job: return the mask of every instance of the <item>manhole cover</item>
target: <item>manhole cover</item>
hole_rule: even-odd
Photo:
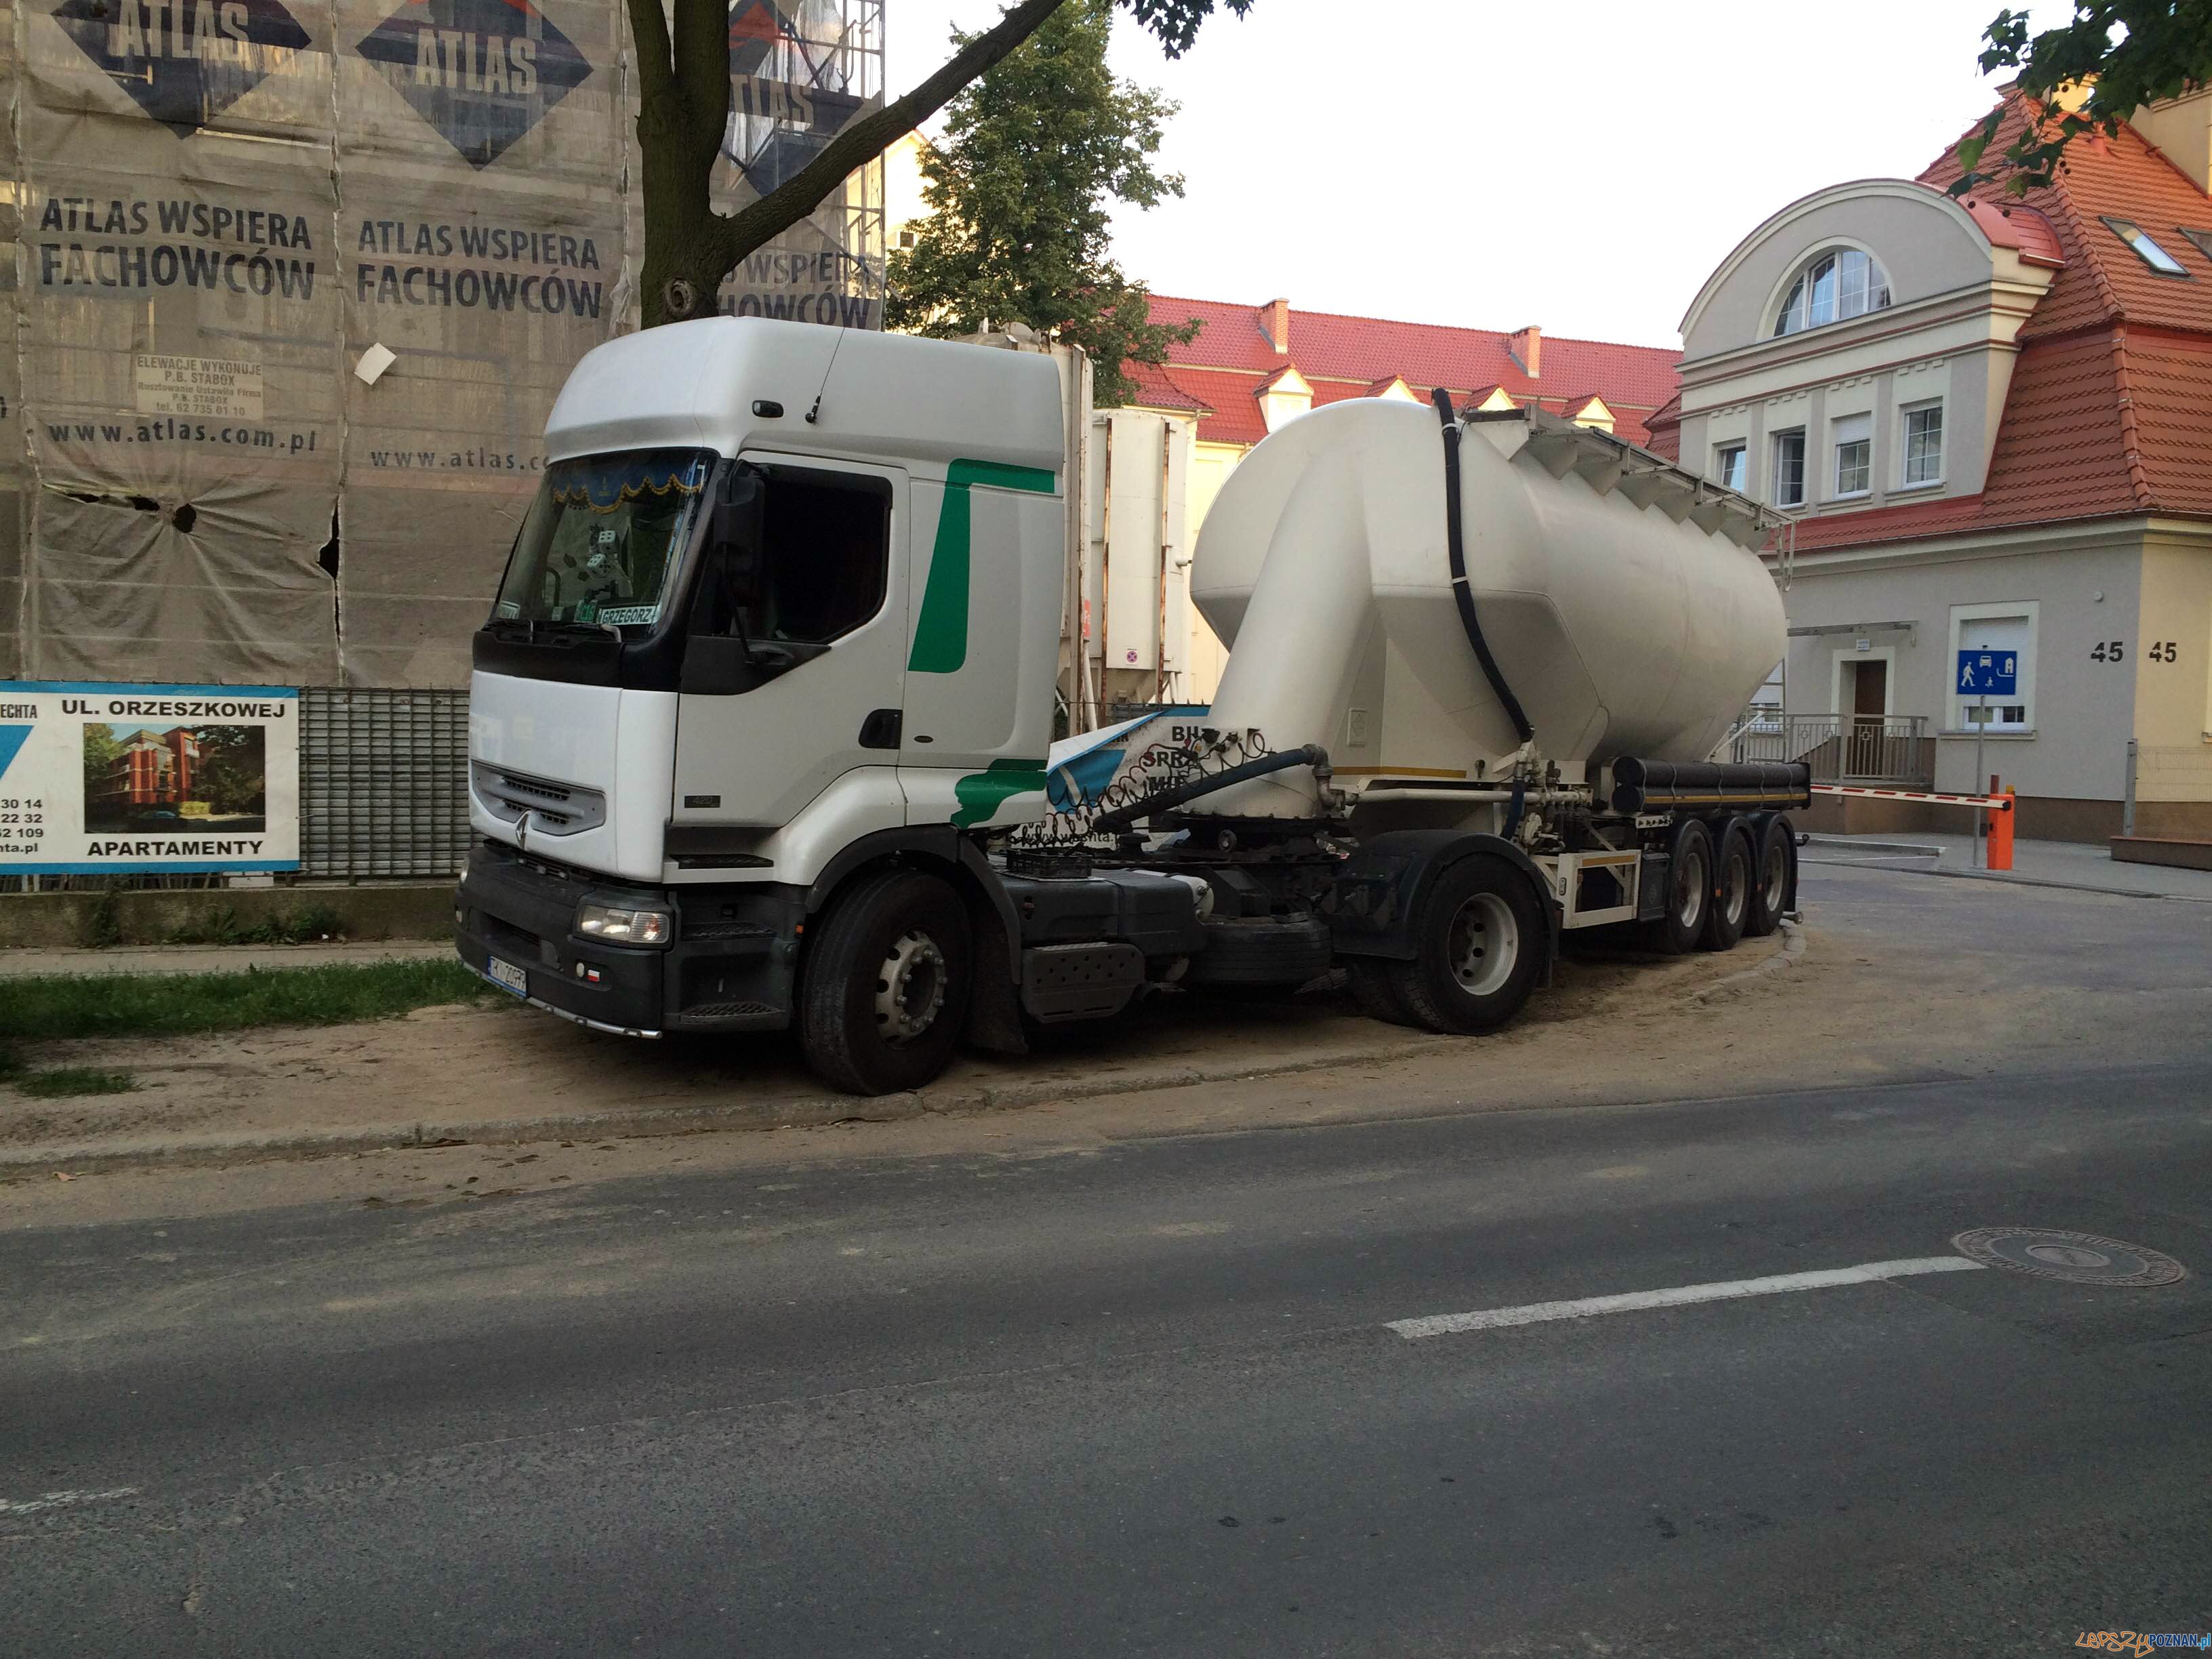
[[[2185,1268],[2177,1261],[2157,1251],[2093,1235],[2054,1230],[1995,1227],[1972,1230],[1957,1236],[1952,1243],[1965,1255],[1987,1265],[2066,1282],[2118,1286],[2148,1286],[2171,1283],[2185,1276]]]

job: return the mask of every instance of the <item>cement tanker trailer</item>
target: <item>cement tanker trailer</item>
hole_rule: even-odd
[[[1191,591],[1232,654],[1208,720],[1328,754],[1328,766],[1283,769],[1186,801],[1180,811],[1188,854],[1285,853],[1309,832],[1346,854],[1325,882],[1305,891],[1282,862],[1247,866],[1274,873],[1270,913],[1228,957],[1261,958],[1268,931],[1298,928],[1301,896],[1371,1015],[1447,1031],[1486,1030],[1510,1018],[1551,966],[1562,931],[1634,925],[1658,951],[1721,950],[1771,931],[1796,903],[1795,838],[1785,811],[1809,803],[1806,767],[1722,764],[1709,758],[1785,649],[1784,610],[1756,550],[1780,521],[1774,514],[1611,436],[1520,410],[1460,417],[1401,403],[1358,398],[1324,408],[1266,439],[1238,467],[1211,510],[1198,543]],[[1217,981],[1230,958],[1194,961],[1196,981]]]
[[[1708,758],[1784,648],[1782,606],[1756,554],[1772,515],[1614,438],[1516,410],[1498,417],[1361,398],[1323,408],[1262,441],[1230,479],[1199,538],[1193,591],[1233,653],[1216,704],[1100,790],[1048,754],[1065,580],[1066,434],[1088,430],[1047,357],[744,319],[652,329],[597,348],[578,366],[548,422],[549,469],[476,644],[471,726],[471,858],[455,901],[459,953],[480,975],[550,1013],[632,1037],[790,1030],[825,1079],[862,1094],[919,1086],[959,1044],[1018,1054],[1036,1026],[1112,1017],[1156,989],[1284,994],[1340,966],[1370,1014],[1443,1031],[1477,1033],[1508,1021],[1551,970],[1565,932],[1633,927],[1662,951],[1728,948],[1796,906],[1791,809],[1808,803],[1806,767],[1726,765]]]

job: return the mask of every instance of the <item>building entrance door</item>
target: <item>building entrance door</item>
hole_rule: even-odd
[[[1845,774],[1855,776],[1887,776],[1885,768],[1888,661],[1871,658],[1854,665],[1852,705],[1846,744]]]

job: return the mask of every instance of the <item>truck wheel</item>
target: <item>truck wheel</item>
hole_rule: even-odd
[[[1712,895],[1702,934],[1702,943],[1708,951],[1724,951],[1733,949],[1743,936],[1749,912],[1754,867],[1753,846],[1747,833],[1741,823],[1730,823],[1723,833],[1717,854]]]
[[[1686,819],[1678,823],[1669,851],[1666,913],[1648,926],[1647,942],[1653,950],[1669,955],[1686,954],[1698,948],[1703,936],[1712,894],[1713,843],[1709,830],[1698,820]]]
[[[799,995],[799,1035],[810,1067],[831,1086],[852,1094],[873,1095],[921,1087],[937,1076],[947,1063],[966,1017],[973,977],[969,926],[959,898],[945,883],[930,875],[888,868],[864,877],[836,900],[809,946]]]
[[[1385,961],[1356,957],[1347,961],[1349,987],[1360,1010],[1367,1017],[1376,1021],[1401,1026],[1416,1026],[1419,1023],[1398,996],[1389,969],[1392,964]]]
[[[1418,955],[1413,961],[1387,963],[1391,988],[1417,1024],[1439,1032],[1473,1034],[1497,1029],[1517,1013],[1534,986],[1544,947],[1543,920],[1534,889],[1519,871],[1494,856],[1476,854],[1443,872],[1413,922]]]
[[[1748,917],[1744,932],[1752,938],[1767,937],[1776,931],[1793,902],[1796,869],[1796,851],[1793,828],[1785,816],[1776,814],[1765,818],[1760,830]]]

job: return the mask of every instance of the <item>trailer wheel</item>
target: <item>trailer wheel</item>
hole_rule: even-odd
[[[1347,960],[1349,988],[1364,1015],[1378,1022],[1401,1026],[1415,1026],[1420,1024],[1398,995],[1388,961],[1355,957]]]
[[[1498,858],[1477,854],[1449,868],[1438,878],[1413,922],[1417,955],[1411,962],[1391,961],[1387,969],[1391,988],[1417,1024],[1436,1031],[1472,1035],[1498,1028],[1517,1013],[1534,987],[1544,947],[1544,924],[1534,888],[1520,872]]]
[[[1702,943],[1708,951],[1724,951],[1733,949],[1743,936],[1749,914],[1753,885],[1754,849],[1749,835],[1740,823],[1730,823],[1722,834],[1717,854],[1712,895],[1702,934]]]
[[[908,870],[884,869],[861,878],[835,901],[808,948],[799,1000],[800,1041],[809,1065],[825,1082],[847,1093],[873,1095],[921,1087],[936,1077],[948,1062],[966,1016],[972,981],[972,953],[969,921],[957,895],[935,877]]]
[[[1647,940],[1652,949],[1670,955],[1686,954],[1699,947],[1712,897],[1713,842],[1705,824],[1694,819],[1684,819],[1677,825],[1669,851],[1666,911],[1648,927]]]
[[[1747,937],[1762,938],[1775,933],[1792,902],[1796,875],[1796,851],[1792,827],[1785,817],[1774,813],[1759,821],[1754,873],[1745,933]]]

